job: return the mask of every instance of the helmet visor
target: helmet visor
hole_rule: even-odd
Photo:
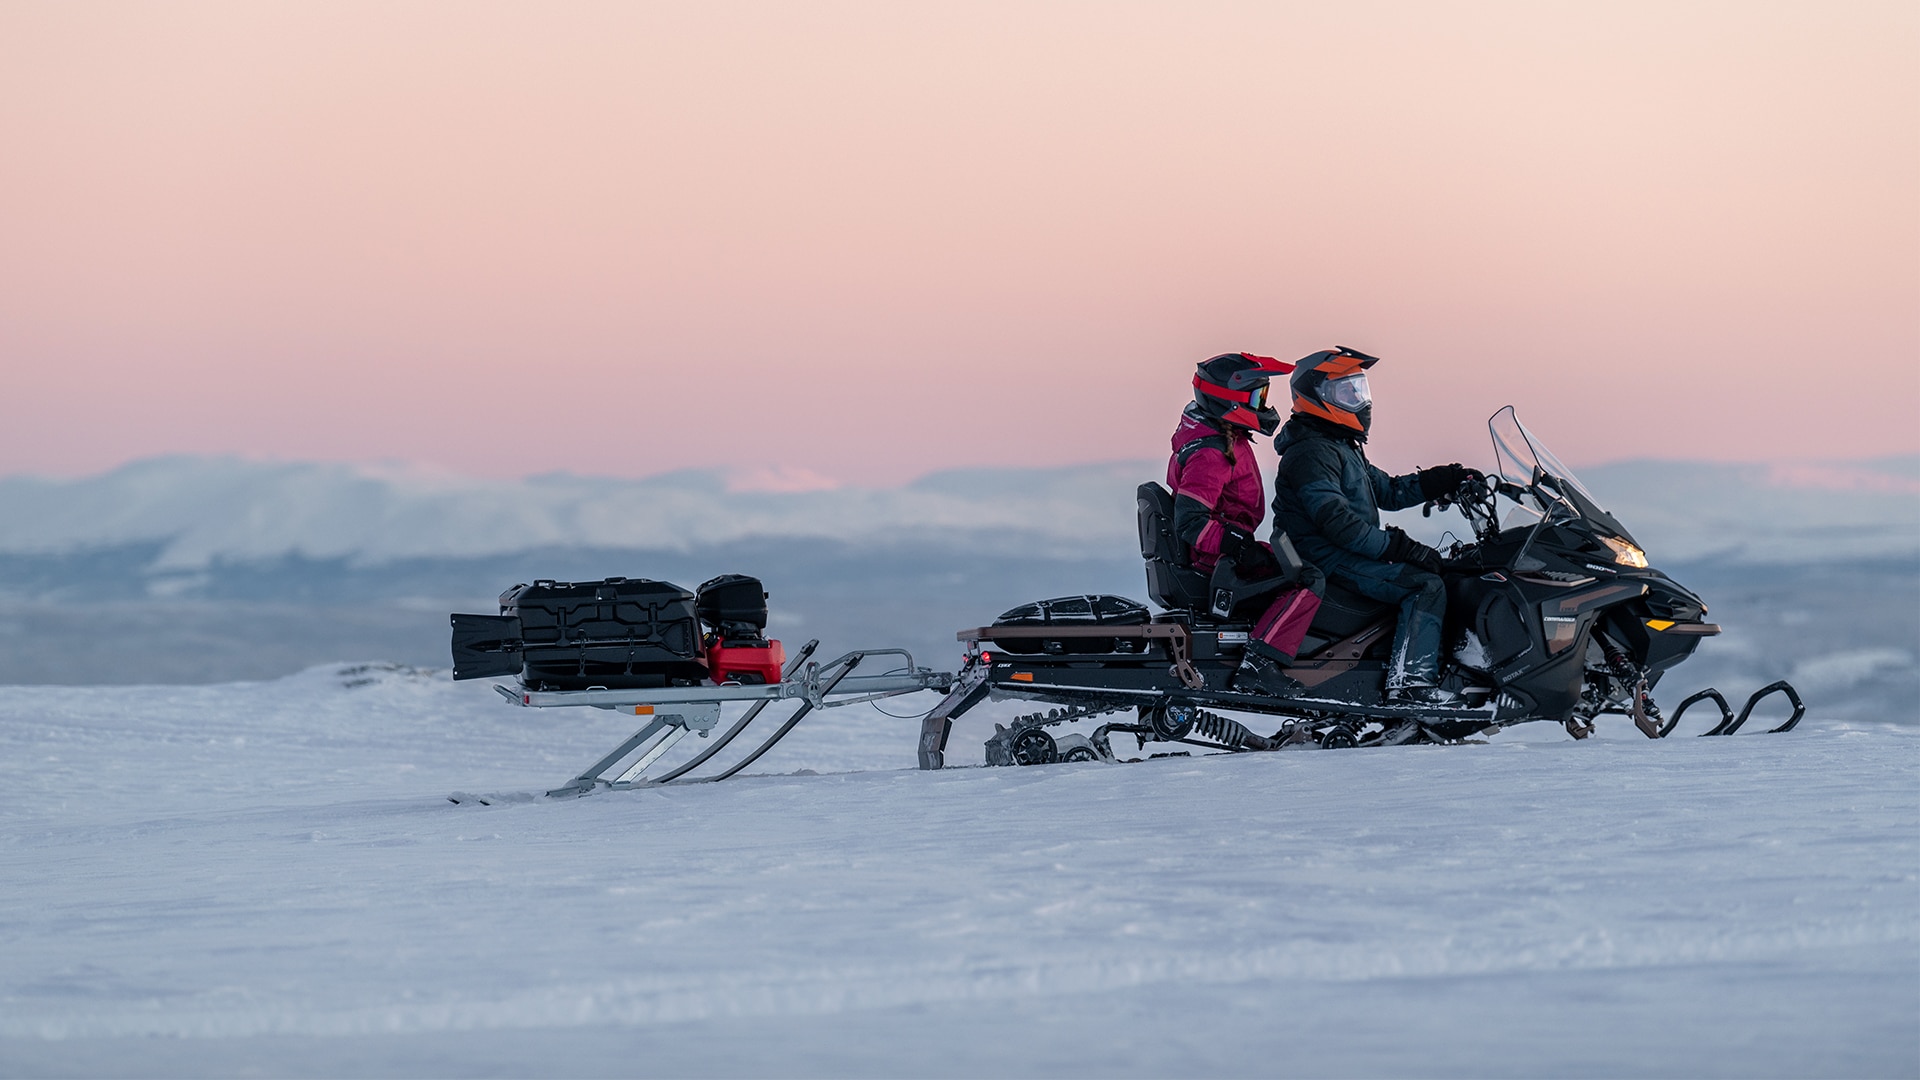
[[[1322,392],[1323,400],[1328,404],[1348,412],[1357,412],[1371,404],[1370,387],[1365,372],[1328,380]]]
[[[1248,405],[1255,410],[1263,409],[1266,405],[1270,387],[1269,383],[1263,382],[1255,386],[1248,388]]]

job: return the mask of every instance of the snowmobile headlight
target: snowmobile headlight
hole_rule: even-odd
[[[1612,537],[1602,536],[1598,538],[1613,552],[1616,564],[1637,568],[1647,568],[1649,564],[1646,554],[1641,548],[1627,541]]]

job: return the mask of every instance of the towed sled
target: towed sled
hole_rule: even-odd
[[[778,745],[811,711],[926,690],[947,691],[954,676],[920,667],[904,649],[854,651],[822,664],[812,659],[819,641],[809,641],[788,661],[781,642],[764,637],[768,612],[760,580],[742,575],[722,575],[692,592],[667,582],[619,577],[580,583],[545,580],[513,586],[500,596],[501,615],[451,614],[454,680],[512,676],[515,683],[493,686],[511,704],[528,708],[585,707],[627,712],[646,719],[633,735],[546,797],[562,798],[636,787],[726,780]],[[791,701],[798,704],[755,748],[706,776],[690,775],[728,748],[772,703]],[[691,732],[712,741],[693,758],[654,777],[647,774],[672,747]],[[745,714],[715,737],[724,705],[751,702]],[[858,671],[863,663],[886,655],[901,660],[884,672]],[[455,792],[449,801],[489,803],[493,797]]]
[[[1755,692],[1737,716],[1717,689],[1696,693],[1665,718],[1651,695],[1661,678],[1719,630],[1699,597],[1651,565],[1630,534],[1506,407],[1489,421],[1497,464],[1495,475],[1426,505],[1424,512],[1458,508],[1475,539],[1453,545],[1443,571],[1449,599],[1441,686],[1459,696],[1455,705],[1403,704],[1388,700],[1384,687],[1398,610],[1331,583],[1290,674],[1305,690],[1286,698],[1239,692],[1231,687],[1252,627],[1235,613],[1285,582],[1228,586],[1188,567],[1172,529],[1173,497],[1156,482],[1138,488],[1137,523],[1149,594],[1161,613],[1119,596],[1068,597],[1019,607],[992,624],[959,632],[966,659],[949,695],[922,720],[920,768],[941,769],[953,721],[990,697],[1054,705],[998,728],[986,745],[987,764],[1042,764],[1060,760],[1117,760],[1110,738],[1120,732],[1147,743],[1185,744],[1220,751],[1452,742],[1526,721],[1559,721],[1574,738],[1586,738],[1600,713],[1626,714],[1650,739],[1671,735],[1688,707],[1711,700],[1721,716],[1708,735],[1733,735],[1767,696],[1785,695],[1793,714],[1771,732],[1791,731],[1806,711],[1795,688],[1782,680]],[[1215,710],[1273,718],[1279,727],[1268,737]],[[1090,732],[1059,732],[1075,721],[1099,721]],[[1292,550],[1283,535],[1273,545],[1285,562]]]

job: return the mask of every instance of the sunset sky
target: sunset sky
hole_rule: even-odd
[[[635,476],[704,464],[884,484],[953,466],[1074,463],[1162,455],[1197,360],[1238,348],[1291,358],[1339,341],[1378,354],[1375,459],[1389,468],[1486,455],[1485,417],[1507,402],[1571,464],[1653,456],[1784,462],[1920,452],[1920,5],[1897,3],[686,3],[0,3],[0,473],[83,474],[162,452],[425,464],[488,477],[556,471]]]

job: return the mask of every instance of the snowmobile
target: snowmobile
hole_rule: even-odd
[[[988,698],[1036,701],[1055,706],[999,726],[985,747],[988,765],[1117,759],[1111,739],[1118,732],[1147,743],[1184,744],[1225,752],[1455,742],[1528,721],[1559,721],[1575,739],[1591,736],[1598,714],[1623,713],[1649,738],[1666,737],[1691,705],[1711,700],[1721,716],[1709,735],[1734,734],[1767,696],[1783,694],[1793,714],[1772,732],[1790,731],[1806,712],[1798,692],[1783,680],[1754,693],[1737,717],[1717,689],[1696,693],[1665,718],[1651,695],[1663,675],[1719,631],[1701,598],[1654,567],[1630,533],[1519,420],[1510,405],[1489,420],[1496,472],[1425,505],[1423,513],[1458,509],[1475,539],[1450,545],[1442,571],[1449,598],[1441,686],[1458,696],[1453,705],[1403,704],[1388,699],[1384,687],[1398,609],[1330,583],[1290,674],[1305,690],[1285,698],[1237,691],[1231,687],[1252,627],[1239,614],[1263,587],[1189,568],[1173,529],[1173,497],[1157,482],[1137,489],[1137,522],[1149,596],[1162,611],[1116,596],[1067,597],[1018,607],[990,625],[959,631],[965,659],[950,693],[922,720],[920,768],[941,769],[953,721]],[[1265,737],[1223,711],[1278,718],[1279,730]],[[1298,562],[1284,533],[1272,544],[1282,563]],[[1055,733],[1076,720],[1098,722],[1090,732]]]

